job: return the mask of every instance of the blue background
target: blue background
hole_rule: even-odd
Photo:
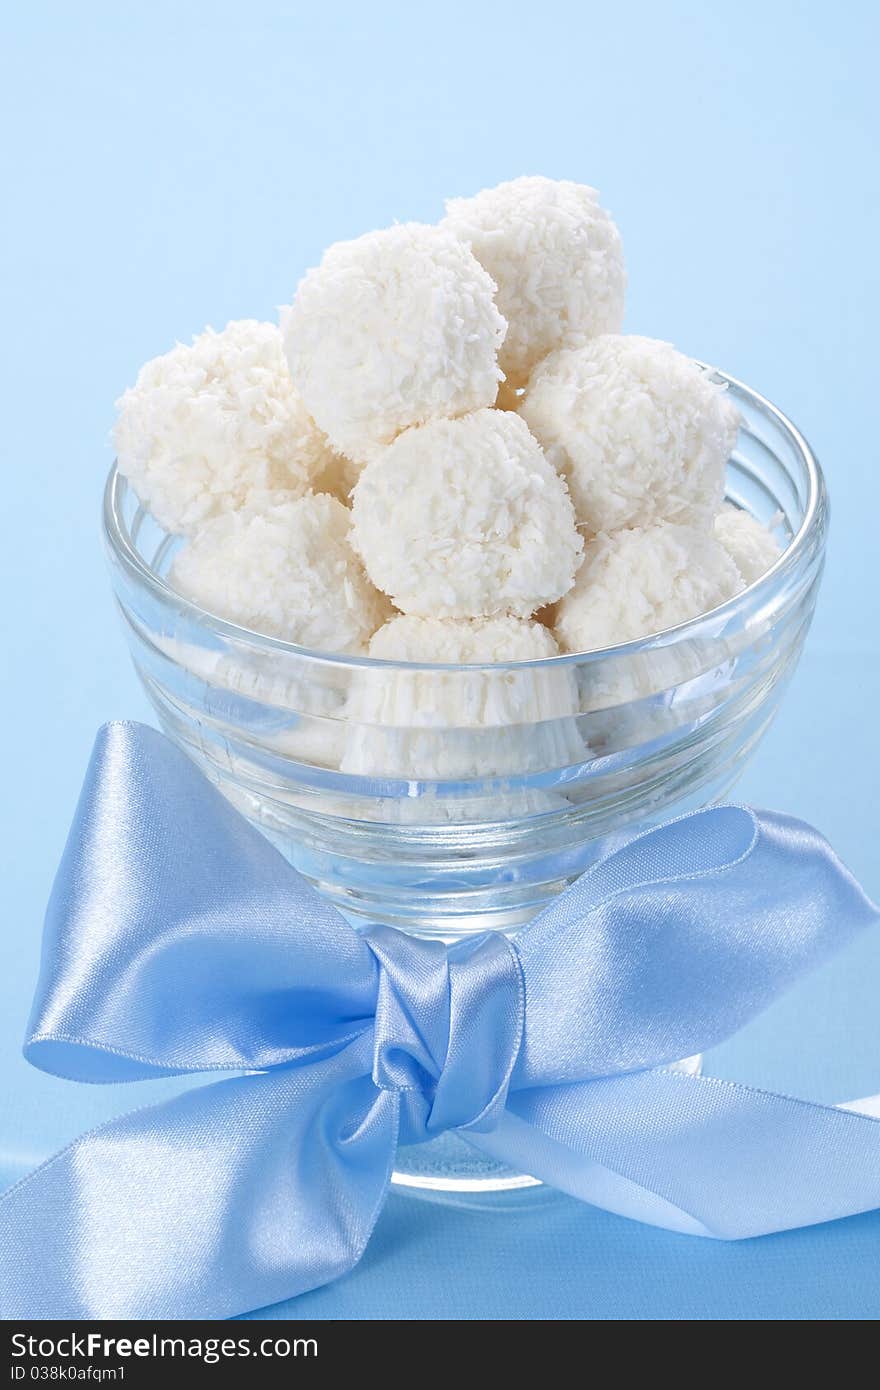
[[[444,199],[528,171],[596,184],[623,230],[630,270],[628,329],[666,338],[761,388],[800,424],[825,462],[833,499],[833,542],[820,612],[795,687],[742,784],[742,796],[818,822],[875,896],[880,896],[877,842],[879,659],[876,519],[880,502],[877,449],[878,195],[878,8],[872,3],[584,3],[306,4],[28,3],[7,14],[2,44],[3,331],[0,335],[3,444],[3,678],[0,694],[3,764],[0,966],[0,1182],[17,1174],[81,1129],[154,1093],[74,1087],[28,1070],[18,1054],[37,960],[41,914],[96,725],[111,716],[150,716],[128,664],[104,579],[97,520],[114,401],[144,360],[205,326],[244,316],[271,317],[327,243],[400,219],[436,220]],[[877,1317],[880,1214],[729,1248],[639,1227],[560,1198],[542,1194],[485,1213],[392,1196],[363,1265],[350,1277],[272,1314],[334,1318],[849,1319]],[[709,1059],[713,1071],[829,1101],[880,1090],[880,942],[867,940]]]

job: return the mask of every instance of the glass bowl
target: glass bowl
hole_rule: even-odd
[[[803,645],[820,581],[828,512],[821,470],[801,434],[770,402],[720,371],[712,373],[730,392],[744,420],[727,475],[727,497],[773,528],[784,550],[771,570],[734,599],[699,618],[643,640],[591,653],[483,667],[414,665],[315,652],[249,631],[208,614],[169,588],[166,576],[179,539],[163,532],[114,468],[106,488],[103,520],[113,582],[136,668],[165,731],[195,760],[228,798],[347,916],[448,939],[489,928],[512,930],[528,920],[621,834],[725,797],[770,722]]]
[[[179,539],[161,530],[114,467],[105,492],[104,525],[113,583],[135,666],[163,727],[221,790],[351,922],[379,922],[445,941],[484,929],[516,930],[618,840],[650,824],[724,798],[771,721],[804,643],[821,577],[828,512],[822,473],[802,435],[770,402],[722,372],[711,373],[728,388],[744,420],[727,473],[727,498],[772,528],[784,550],[774,567],[737,597],[701,617],[649,638],[586,654],[487,666],[417,665],[319,653],[245,630],[203,611],[169,587],[167,576]],[[478,1193],[532,1185],[450,1134],[399,1154],[395,1181],[427,1192]]]

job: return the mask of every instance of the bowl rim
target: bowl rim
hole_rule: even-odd
[[[646,636],[608,647],[527,660],[486,663],[451,663],[398,661],[356,654],[321,651],[261,633],[210,613],[176,590],[141,557],[120,519],[119,496],[130,486],[113,461],[104,488],[102,514],[104,539],[112,554],[130,576],[163,605],[171,604],[198,626],[206,629],[219,638],[266,653],[273,652],[339,668],[455,672],[520,670],[570,665],[589,666],[611,658],[622,658],[717,634],[718,627],[768,598],[778,579],[796,569],[802,557],[817,541],[821,550],[828,513],[828,498],[824,475],[815,453],[797,426],[765,396],[724,371],[694,358],[697,364],[726,386],[732,386],[788,436],[803,463],[807,479],[807,492],[802,523],[770,569],[729,600],[684,622]]]

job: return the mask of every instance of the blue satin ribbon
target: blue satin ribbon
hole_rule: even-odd
[[[25,1051],[36,1067],[81,1082],[117,1082],[188,1073],[242,1072],[123,1117],[79,1138],[0,1199],[0,1310],[5,1318],[218,1318],[277,1302],[338,1277],[358,1262],[385,1198],[397,1148],[455,1129],[484,1151],[584,1200],[674,1230],[724,1238],[751,1236],[854,1214],[880,1205],[880,1123],[873,1118],[676,1070],[671,1063],[727,1039],[801,976],[877,921],[877,911],[816,830],[789,817],[731,806],[707,809],[647,832],[597,863],[512,940],[490,932],[447,948],[379,926],[358,934],[246,823],[167,739],[142,725],[114,724],[101,731],[48,910],[42,971]]]

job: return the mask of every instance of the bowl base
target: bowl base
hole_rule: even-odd
[[[478,1150],[457,1134],[447,1133],[427,1143],[400,1147],[391,1181],[397,1191],[419,1195],[423,1197],[480,1196],[542,1186],[540,1180],[514,1170]]]
[[[504,1195],[545,1187],[541,1180],[515,1170],[477,1149],[458,1133],[448,1132],[424,1144],[400,1147],[391,1180],[395,1191],[427,1200],[444,1201],[459,1200],[464,1204],[480,1204],[480,1199],[487,1196],[493,1204]],[[702,1055],[697,1054],[672,1064],[675,1069],[693,1075],[700,1075]]]

